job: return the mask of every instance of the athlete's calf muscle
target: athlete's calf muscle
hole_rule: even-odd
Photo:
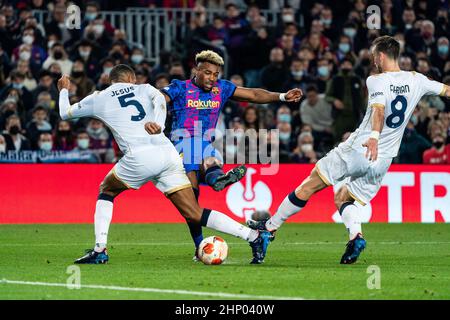
[[[187,188],[180,190],[169,195],[168,196],[169,199],[174,205],[183,217],[189,222],[200,223],[202,212],[202,210],[198,204],[195,198],[194,192],[193,192],[192,188]]]
[[[305,179],[300,186],[299,185],[295,191],[297,197],[302,200],[307,200],[315,193],[327,187],[328,186],[320,177],[318,173],[316,168],[314,168],[311,172],[310,176]]]

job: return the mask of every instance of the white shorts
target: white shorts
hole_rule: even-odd
[[[328,153],[328,154],[317,162],[316,168],[321,179],[328,185],[334,185],[340,181],[344,181],[348,189],[350,196],[363,205],[369,203],[375,196],[381,187],[381,183],[392,162],[392,158],[379,158],[373,162],[368,160],[365,155],[351,148],[340,145]]]
[[[124,183],[128,188],[137,189],[149,181],[153,183],[157,189],[167,195],[186,188],[190,188],[191,184],[186,175],[181,158],[172,144],[153,146],[149,147],[135,148],[122,157],[112,170],[112,172],[116,178]]]

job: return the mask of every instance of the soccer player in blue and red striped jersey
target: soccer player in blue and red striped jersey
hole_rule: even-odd
[[[219,75],[224,62],[221,56],[214,51],[206,50],[195,55],[195,75],[192,79],[184,81],[173,80],[170,85],[160,90],[165,98],[172,116],[172,124],[171,139],[182,157],[187,175],[193,186],[197,199],[199,195],[199,183],[204,182],[217,191],[221,191],[227,186],[240,180],[245,176],[246,168],[242,165],[234,168],[225,174],[222,168],[223,164],[222,156],[212,145],[213,136],[210,134],[215,128],[222,108],[226,103],[230,99],[255,103],[269,103],[281,101],[292,102],[299,102],[302,95],[301,89],[293,89],[285,93],[277,93],[257,88],[236,87],[231,81],[219,79]],[[188,224],[196,249],[203,239],[201,227],[194,225]],[[150,133],[152,124],[147,122],[146,128]]]

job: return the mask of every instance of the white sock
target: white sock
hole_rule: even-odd
[[[342,220],[347,229],[349,233],[349,238],[350,240],[354,239],[357,235],[359,233],[363,234],[362,233],[361,220],[361,216],[359,208],[356,205],[347,203],[342,205],[340,211],[342,218]]]
[[[306,201],[299,199],[295,194],[295,192],[290,193],[283,201],[279,207],[275,215],[272,216],[266,223],[266,229],[270,231],[274,231],[281,227],[282,224],[291,216],[298,212],[306,205]]]
[[[258,231],[249,228],[239,223],[228,216],[218,211],[212,210],[209,215],[209,217],[206,223],[206,227],[228,234],[235,236],[247,241],[251,242],[255,240],[258,236]]]
[[[113,202],[105,200],[97,200],[96,205],[96,209],[94,217],[95,223],[95,232],[96,244],[94,250],[100,253],[106,247],[109,227],[111,222],[113,210]]]

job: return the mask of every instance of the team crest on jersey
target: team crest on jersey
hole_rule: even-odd
[[[219,94],[219,88],[217,87],[213,87],[212,89],[212,93],[215,95]]]

